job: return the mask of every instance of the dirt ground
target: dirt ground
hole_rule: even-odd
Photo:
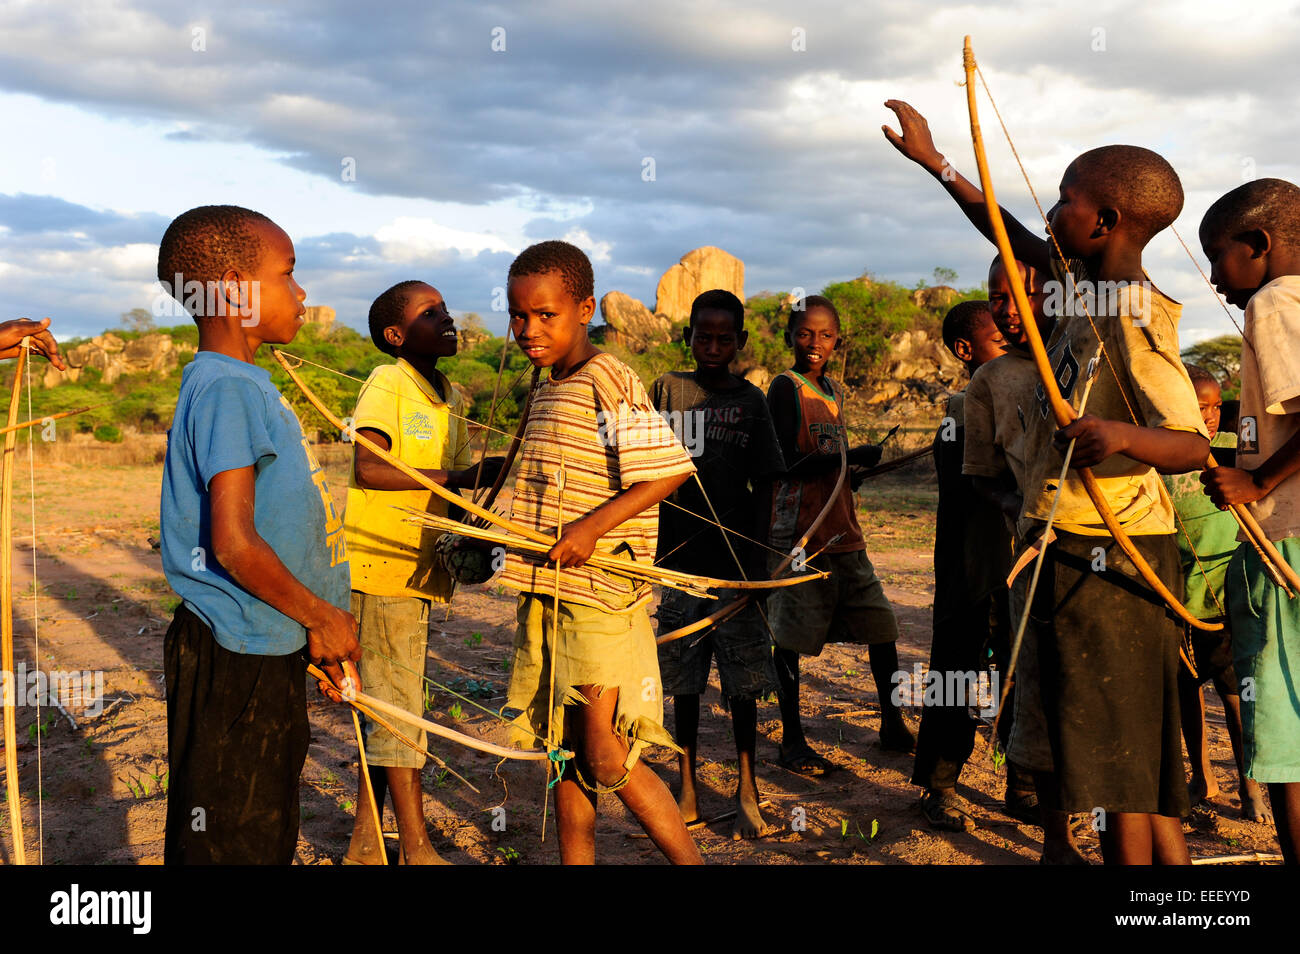
[[[92,455],[74,462],[38,459],[36,550],[38,586],[34,601],[27,459],[20,455],[15,497],[15,606],[18,661],[34,667],[38,626],[40,667],[46,671],[103,671],[104,710],[99,714],[41,709],[39,748],[36,710],[19,707],[18,756],[28,860],[50,864],[161,863],[166,794],[166,744],[161,640],[177,601],[163,578],[156,540],[161,464],[99,463]],[[878,744],[879,707],[864,648],[837,644],[804,664],[803,714],[808,738],[838,769],[817,780],[791,774],[774,762],[781,731],[775,702],[759,704],[759,782],[772,832],[756,841],[733,841],[729,820],[701,825],[694,836],[710,864],[1029,864],[1037,861],[1042,833],[1001,813],[1004,773],[995,768],[983,725],[974,756],[961,777],[962,791],[974,807],[979,827],[973,834],[939,834],[926,828],[910,778],[911,756],[883,752]],[[426,809],[436,850],[458,864],[541,864],[557,861],[552,807],[542,842],[544,778],[539,764],[505,761],[436,740],[433,750],[478,790],[477,794],[435,765],[425,770]],[[862,517],[872,556],[901,621],[900,661],[905,670],[928,661],[932,591],[931,553],[936,493],[928,460],[864,486]],[[489,709],[503,704],[513,627],[513,595],[490,584],[461,590],[448,617],[434,610],[426,672],[436,682],[479,694]],[[304,864],[337,864],[345,849],[356,805],[357,751],[348,713],[310,691],[313,738],[302,780],[302,823],[297,859]],[[1187,831],[1193,857],[1278,849],[1271,827],[1240,821],[1234,769],[1219,699],[1206,691],[1214,762],[1222,792]],[[736,779],[736,755],[714,675],[702,712],[699,773],[702,812],[709,819],[729,810]],[[610,863],[663,863],[616,797],[603,796],[598,829],[597,859]],[[496,742],[506,740],[502,723],[439,690],[428,698],[429,718]],[[325,449],[336,500],[342,500],[344,457],[338,445]],[[648,759],[670,785],[677,779],[675,754],[660,750]],[[1101,862],[1095,836],[1083,825],[1082,850],[1094,863]],[[6,810],[0,828],[3,858],[10,859],[11,827]],[[908,719],[915,729],[920,709],[910,709]],[[390,810],[384,828],[396,831]]]

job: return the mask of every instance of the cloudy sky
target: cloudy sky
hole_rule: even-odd
[[[306,0],[202,5],[154,0],[0,2],[0,108],[7,147],[0,151],[0,300],[3,317],[51,315],[61,337],[98,332],[130,308],[151,306],[157,242],[170,218],[195,204],[236,203],[268,213],[294,237],[308,304],[331,305],[347,323],[361,328],[369,300],[394,281],[419,277],[438,285],[455,311],[478,311],[497,330],[505,318],[490,308],[513,254],[530,242],[562,236],[586,248],[596,265],[597,295],[616,288],[652,304],[657,277],[692,247],[720,245],[747,263],[746,292],[820,286],[864,272],[912,284],[940,266],[956,269],[964,286],[981,282],[990,253],[934,182],[897,154],[880,134],[885,98],[906,98],[929,117],[937,142],[957,167],[974,176],[961,80],[960,43],[967,32],[1039,194],[1050,205],[1064,165],[1084,149],[1118,141],[1153,147],[1175,164],[1188,195],[1178,228],[1192,242],[1201,214],[1214,198],[1253,175],[1299,179],[1295,3],[966,3],[529,2],[521,3]],[[1173,235],[1165,233],[1149,247],[1146,264],[1159,286],[1185,303],[1185,341],[1232,329]],[[985,100],[981,104],[999,198],[1031,227],[1038,216]]]

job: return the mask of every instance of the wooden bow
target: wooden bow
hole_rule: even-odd
[[[16,683],[13,640],[12,510],[14,453],[17,438],[16,427],[22,378],[28,353],[25,338],[15,360],[15,376],[8,413],[0,472],[0,677],[4,682],[3,726],[8,814],[12,836],[15,864],[26,864],[19,786],[16,739],[16,707],[18,694],[23,690]]]
[[[972,141],[982,189],[995,242],[1019,313],[1028,317],[1022,323],[1041,382],[1058,426],[1066,427],[1077,418],[1075,411],[1061,394],[1027,296],[994,191],[979,123],[976,100],[975,60],[968,35],[964,41],[963,59]],[[1164,584],[1138,550],[1115,516],[1090,468],[1078,467],[1076,471],[1103,524],[1146,583],[1162,599],[1178,618],[1193,628],[1209,631],[1223,630],[1222,623],[1208,623],[1195,617]]]

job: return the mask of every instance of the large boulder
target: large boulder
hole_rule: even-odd
[[[658,283],[655,313],[666,317],[672,322],[680,324],[688,321],[692,302],[701,292],[713,289],[729,290],[744,302],[744,264],[740,259],[717,247],[705,246],[687,253],[680,261],[665,272]]]
[[[948,286],[940,285],[941,286],[926,287],[915,290],[912,295],[913,301],[916,306],[936,311],[948,308],[957,297],[958,293],[955,289]]]
[[[65,375],[49,365],[42,379],[43,386],[53,387],[65,380],[77,382],[85,368],[100,370],[102,383],[112,384],[124,375],[146,373],[164,377],[177,367],[179,356],[183,349],[166,333],[150,333],[128,341],[112,333],[106,333],[65,351],[64,356],[68,369]]]
[[[672,335],[672,324],[663,316],[652,313],[644,304],[620,291],[611,291],[603,296],[600,302],[601,314],[606,326],[603,330],[604,342],[621,345],[635,352],[641,352],[653,345],[669,342]]]
[[[325,331],[330,330],[335,322],[336,314],[333,308],[326,306],[306,306],[305,323],[319,325]]]
[[[902,420],[914,415],[922,419],[943,405],[949,395],[965,386],[967,377],[964,365],[949,352],[940,338],[933,337],[924,330],[917,329],[898,333],[890,338],[885,357],[875,370],[863,390],[865,403],[882,412],[890,412]]]

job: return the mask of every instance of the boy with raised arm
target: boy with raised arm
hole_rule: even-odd
[[[1059,431],[1044,394],[1026,412],[1023,520],[1044,524],[1056,500],[1055,533],[1031,609],[1039,640],[1041,696],[1059,783],[1059,810],[1090,813],[1097,822],[1105,861],[1118,864],[1189,863],[1180,817],[1189,810],[1179,739],[1177,686],[1179,633],[1166,614],[1166,604],[1145,583],[1108,531],[1077,474],[1057,486],[1065,447],[1074,440],[1072,467],[1095,467],[1106,502],[1133,544],[1170,592],[1182,592],[1172,509],[1160,492],[1158,472],[1176,473],[1199,468],[1208,456],[1208,437],[1180,358],[1176,328],[1182,307],[1155,289],[1142,269],[1142,250],[1182,210],[1182,186],[1172,167],[1153,151],[1133,146],[1107,146],[1084,153],[1068,165],[1048,219],[1060,251],[1008,216],[1006,222],[1015,258],[1052,277],[1047,312],[1060,318],[1048,355],[1061,396],[1079,412],[1091,359],[1100,358],[1085,414]],[[890,100],[903,132],[884,128],[889,142],[936,177],[986,238],[993,234],[982,192],[949,165],[935,147],[923,117],[905,103]],[[1101,289],[1091,301],[1084,289]]]

